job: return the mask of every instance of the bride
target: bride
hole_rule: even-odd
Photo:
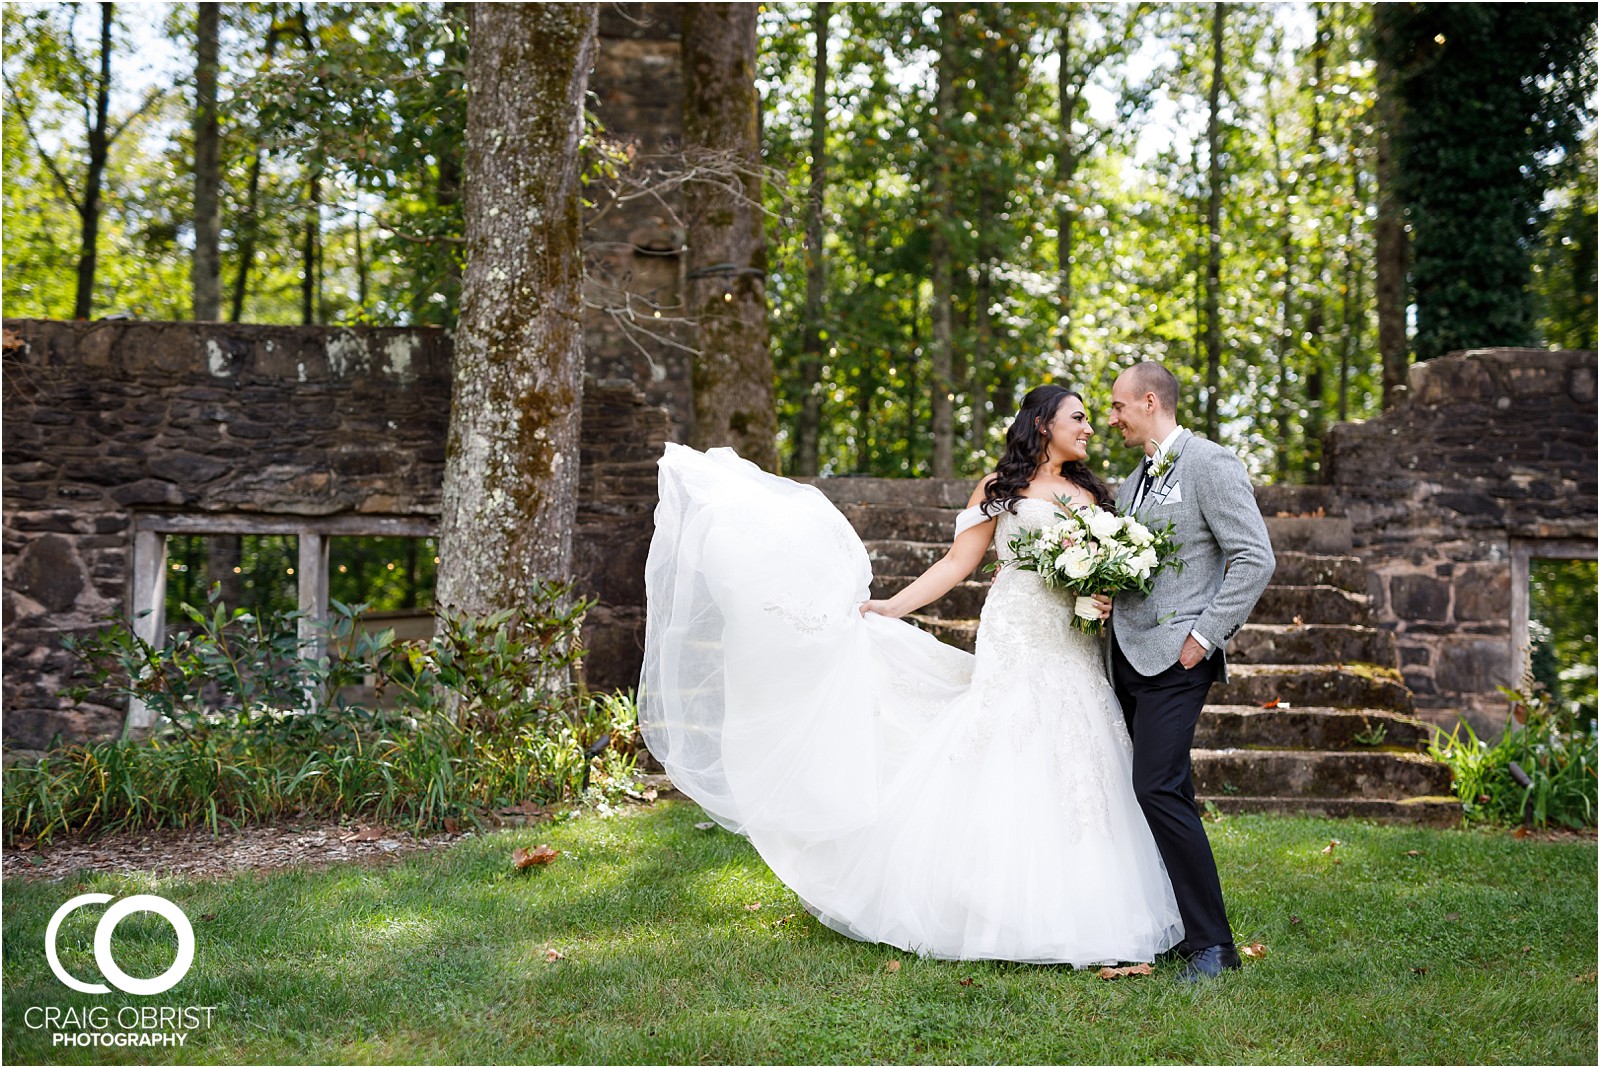
[[[1091,429],[1079,394],[1047,384],[1031,390],[1007,432],[1005,454],[956,519],[954,541],[942,560],[889,600],[866,600],[872,574],[867,552],[849,524],[818,489],[764,473],[726,448],[702,452],[669,443],[659,465],[660,501],[645,575],[649,608],[639,716],[646,742],[676,785],[725,827],[747,837],[774,872],[824,924],[844,934],[933,957],[1089,965],[1153,959],[1183,937],[1169,880],[1131,786],[1131,742],[1103,664],[1101,640],[1071,627],[1072,599],[1008,563],[1010,540],[1061,515],[1055,496],[1079,506],[1110,507],[1109,492],[1084,464]],[[899,618],[944,595],[977,567],[992,544],[1002,564],[982,610],[975,655],[948,646]]]

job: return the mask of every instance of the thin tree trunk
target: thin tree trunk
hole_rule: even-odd
[[[1306,446],[1305,469],[1307,474],[1319,468],[1326,422],[1325,377],[1326,373],[1325,330],[1327,311],[1323,283],[1327,276],[1328,265],[1323,228],[1319,226],[1314,232],[1311,277],[1314,282],[1306,325]],[[1313,47],[1313,78],[1308,152],[1312,173],[1320,178],[1322,164],[1326,156],[1320,97],[1324,90],[1327,55],[1331,32],[1327,6],[1319,3],[1313,5],[1315,32]]]
[[[303,230],[302,251],[303,273],[301,283],[302,324],[311,325],[317,322],[317,250],[320,232],[321,177],[320,170],[313,170],[307,184],[308,208]]]
[[[1359,350],[1361,330],[1359,318],[1363,309],[1360,286],[1361,274],[1356,265],[1356,210],[1350,210],[1346,215],[1343,298],[1341,317],[1343,326],[1341,339],[1337,402],[1337,418],[1341,423],[1348,420],[1350,371],[1354,353]],[[1362,163],[1359,153],[1352,151],[1351,158],[1352,186],[1352,203],[1359,206],[1362,202]]]
[[[1073,44],[1082,5],[1078,3],[1066,3],[1064,10],[1058,45],[1058,106],[1060,115],[1056,159],[1058,253],[1057,324],[1057,345],[1070,380],[1075,382],[1078,370],[1074,365],[1072,332],[1074,311],[1073,267],[1078,214],[1074,184],[1081,159],[1080,147],[1073,132],[1072,124],[1079,110],[1083,87],[1074,76]]]
[[[1212,32],[1212,75],[1209,93],[1207,135],[1209,196],[1207,214],[1206,323],[1206,383],[1205,426],[1207,436],[1213,441],[1219,436],[1219,413],[1221,342],[1219,317],[1221,253],[1220,216],[1221,212],[1220,107],[1223,78],[1225,4],[1218,2],[1213,5]]]
[[[239,219],[238,266],[232,290],[229,318],[232,322],[240,322],[254,262],[259,231],[259,190],[265,150],[258,145],[253,155],[247,186],[245,207]],[[266,63],[269,67],[275,57],[280,31],[276,4],[268,4],[267,9],[270,20],[264,51]]]
[[[357,210],[353,215],[353,243],[358,286],[357,299],[359,307],[366,308],[369,282],[367,265],[361,231],[361,213]]]
[[[109,146],[108,122],[112,47],[113,3],[101,3],[100,68],[95,94],[93,118],[88,130],[88,163],[84,193],[80,207],[81,238],[74,311],[74,319],[87,319],[91,316],[97,267],[97,253],[101,206],[101,193]]]
[[[1409,360],[1405,316],[1407,253],[1402,204],[1397,193],[1398,175],[1393,157],[1392,134],[1404,120],[1401,99],[1393,68],[1385,59],[1391,50],[1381,45],[1373,50],[1376,56],[1377,214],[1375,229],[1376,288],[1375,297],[1378,325],[1378,345],[1382,364],[1383,406],[1386,410],[1398,404],[1405,393]],[[1381,36],[1391,32],[1384,14],[1386,5],[1377,5],[1373,18],[1374,34]]]
[[[952,306],[954,279],[949,228],[952,222],[950,138],[956,100],[958,71],[954,44],[957,16],[949,5],[942,7],[939,22],[940,51],[935,116],[931,139],[934,158],[930,194],[930,264],[932,291],[930,361],[932,477],[953,478],[953,337]]]
[[[821,405],[821,373],[823,361],[822,319],[824,314],[825,274],[823,214],[826,184],[827,89],[828,66],[828,24],[832,3],[812,4],[815,53],[811,117],[809,186],[806,210],[807,282],[804,313],[805,327],[800,367],[802,399],[796,435],[795,472],[800,475],[816,475],[819,468]]]
[[[437,604],[476,615],[523,605],[534,582],[569,577],[576,502],[583,357],[582,270],[579,152],[588,79],[596,51],[596,4],[473,4],[465,164],[469,180],[465,211],[467,265],[461,317],[457,328],[453,390],[441,516]]]
[[[694,418],[689,441],[698,448],[730,446],[744,458],[771,472],[777,470],[777,420],[766,304],[766,259],[760,178],[759,99],[754,81],[757,55],[757,5],[741,3],[708,3],[685,6],[682,18],[684,85],[683,131],[686,150],[703,158],[727,160],[738,171],[723,182],[691,181],[684,188],[688,238],[688,300],[699,334],[691,370]]]
[[[437,166],[436,195],[439,205],[450,209],[461,202],[462,180],[459,158],[452,153],[446,152],[440,155]],[[453,250],[447,249],[444,281],[446,300],[444,308],[447,315],[459,309],[462,284],[462,270],[460,259]],[[464,34],[458,32],[446,48],[446,65],[452,68],[464,69],[468,60],[468,48]],[[452,2],[445,5],[446,11],[453,13],[452,24],[464,27],[470,16],[471,4]]]
[[[859,364],[856,399],[857,405],[857,445],[856,472],[862,474],[870,474],[872,470],[872,444],[873,404],[878,387],[870,353]]]
[[[1278,481],[1287,481],[1291,472],[1292,430],[1289,417],[1290,367],[1296,344],[1294,296],[1296,292],[1295,276],[1294,205],[1298,198],[1298,172],[1285,157],[1280,131],[1278,110],[1269,95],[1267,116],[1269,139],[1273,153],[1274,190],[1282,204],[1283,216],[1280,228],[1280,252],[1282,267],[1280,314],[1273,405],[1273,419],[1276,430],[1274,449],[1275,474]]]
[[[220,190],[221,186],[219,118],[217,107],[217,87],[219,64],[219,3],[200,3],[197,10],[196,91],[194,118],[194,206],[195,246],[191,273],[193,318],[198,321],[214,321],[220,318],[221,306],[220,241]]]

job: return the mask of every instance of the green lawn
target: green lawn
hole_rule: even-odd
[[[90,875],[60,884],[8,880],[4,888],[4,1059],[8,1062],[589,1062],[911,1062],[1596,1063],[1596,843],[1516,840],[1504,833],[1423,830],[1306,819],[1238,816],[1210,825],[1240,942],[1262,941],[1268,954],[1219,982],[1189,989],[1165,966],[1149,977],[1103,981],[1090,971],[1006,964],[923,961],[886,947],[850,942],[815,923],[738,837],[693,827],[704,816],[689,803],[661,803],[654,808],[490,835],[384,867],[351,866],[208,882]],[[43,934],[52,912],[72,894],[157,892],[179,903],[194,922],[199,950],[188,978],[162,996],[78,995],[57,983],[44,959]],[[213,1027],[192,1031],[183,1049],[51,1048],[47,1034],[24,1026],[28,1007],[145,1004],[218,1006]],[[116,961],[132,975],[154,976],[171,962],[171,932],[162,920],[136,914],[117,928]],[[93,979],[92,909],[62,928],[61,959],[71,973]],[[511,849],[547,841],[565,852],[548,868],[513,873]]]

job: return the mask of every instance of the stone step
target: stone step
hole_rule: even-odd
[[[1366,625],[1371,622],[1371,608],[1368,596],[1327,585],[1291,586],[1273,584],[1266,588],[1249,616],[1252,622],[1273,624],[1312,623],[1327,624]]]
[[[1367,592],[1367,573],[1362,559],[1352,556],[1325,556],[1290,550],[1278,550],[1276,554],[1276,566],[1271,582],[1280,586],[1332,586],[1352,593],[1363,594]]]
[[[1274,701],[1300,706],[1390,710],[1409,714],[1415,710],[1411,692],[1392,670],[1347,664],[1301,665],[1277,665],[1229,664],[1229,681],[1216,683],[1210,690],[1208,703],[1218,705],[1250,705],[1260,707]]]
[[[1222,749],[1195,749],[1192,754],[1194,783],[1196,795],[1329,799],[1365,798],[1395,800],[1421,796],[1444,796],[1452,792],[1450,768],[1422,754],[1398,752],[1309,751]]]
[[[1381,709],[1341,709],[1325,707],[1297,707],[1270,709],[1241,705],[1207,705],[1199,718],[1193,745],[1205,749],[1280,749],[1372,751],[1400,749],[1419,752],[1430,740],[1434,729],[1416,718]]]
[[[1398,799],[1347,798],[1263,797],[1219,794],[1215,795],[1196,795],[1202,809],[1208,801],[1224,815],[1260,813],[1273,813],[1322,817],[1368,819],[1381,822],[1447,828],[1460,826],[1462,814],[1460,802],[1452,795],[1427,795]]]
[[[1244,626],[1228,645],[1229,664],[1309,664],[1359,662],[1394,669],[1399,667],[1394,635],[1386,629],[1345,624],[1285,624],[1251,623]]]
[[[929,542],[894,540],[864,540],[872,566],[874,576],[878,578],[913,578],[918,576],[944,556],[950,547],[949,542]],[[981,564],[969,577],[973,580],[987,581],[993,577],[982,570],[996,559],[995,552],[991,549],[985,555]]]
[[[864,542],[887,540],[926,542],[949,546],[953,539],[956,511],[949,508],[925,505],[902,505],[891,507],[847,502],[837,506]]]
[[[975,619],[963,620],[945,619],[920,613],[904,617],[910,622],[933,635],[947,644],[970,652],[974,652],[978,625]]]
[[[940,507],[955,510],[965,507],[977,483],[977,479],[939,479],[927,478],[899,479],[871,477],[836,476],[830,477],[798,478],[794,481],[814,485],[837,505],[872,505],[898,509],[908,506]]]
[[[988,581],[968,581],[960,583],[941,598],[920,609],[918,615],[944,620],[956,620],[963,621],[976,620],[979,616],[990,585]],[[876,599],[892,597],[914,580],[910,578],[900,577],[875,577],[871,589],[871,596]],[[1063,593],[1063,604],[1068,599]]]
[[[1274,484],[1254,486],[1258,506],[1265,517],[1304,516],[1333,511],[1339,506],[1331,486],[1321,485]]]
[[[1265,519],[1271,541],[1275,551],[1293,551],[1323,555],[1350,555],[1353,550],[1353,534],[1350,520],[1346,517],[1282,517],[1269,514]]]

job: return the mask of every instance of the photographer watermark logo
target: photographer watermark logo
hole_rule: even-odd
[[[112,994],[112,987],[124,994],[148,997],[168,991],[184,978],[193,964],[196,949],[194,931],[184,911],[174,903],[157,895],[139,894],[114,902],[112,894],[86,893],[67,900],[53,915],[45,932],[45,952],[50,968],[61,983],[79,993],[97,995]],[[183,1046],[192,1029],[210,1029],[217,1006],[138,1003],[119,1006],[101,1003],[87,1006],[31,1005],[24,1011],[24,1024],[28,1030],[48,1032],[51,1046],[82,1047],[116,1047]],[[177,936],[177,952],[169,968],[153,978],[140,978],[127,974],[113,958],[112,940],[119,924],[131,914],[149,912],[167,921]],[[57,944],[63,924],[82,906],[108,905],[95,927],[93,946],[94,959],[105,982],[89,982],[69,972],[61,962]]]
[[[142,894],[124,898],[106,910],[96,927],[93,945],[95,960],[102,975],[119,990],[132,994],[149,996],[165,992],[183,979],[193,963],[195,942],[192,926],[181,907],[157,895]],[[123,919],[136,912],[151,912],[167,920],[174,927],[178,942],[177,954],[172,964],[165,972],[151,979],[142,979],[129,975],[118,966],[111,954],[111,940],[117,926]],[[111,992],[104,983],[85,982],[71,975],[60,962],[57,950],[57,936],[62,923],[73,911],[85,905],[109,903],[114,899],[109,894],[87,893],[73,898],[64,903],[51,918],[46,933],[46,955],[52,971],[63,984],[81,993],[102,994]]]

